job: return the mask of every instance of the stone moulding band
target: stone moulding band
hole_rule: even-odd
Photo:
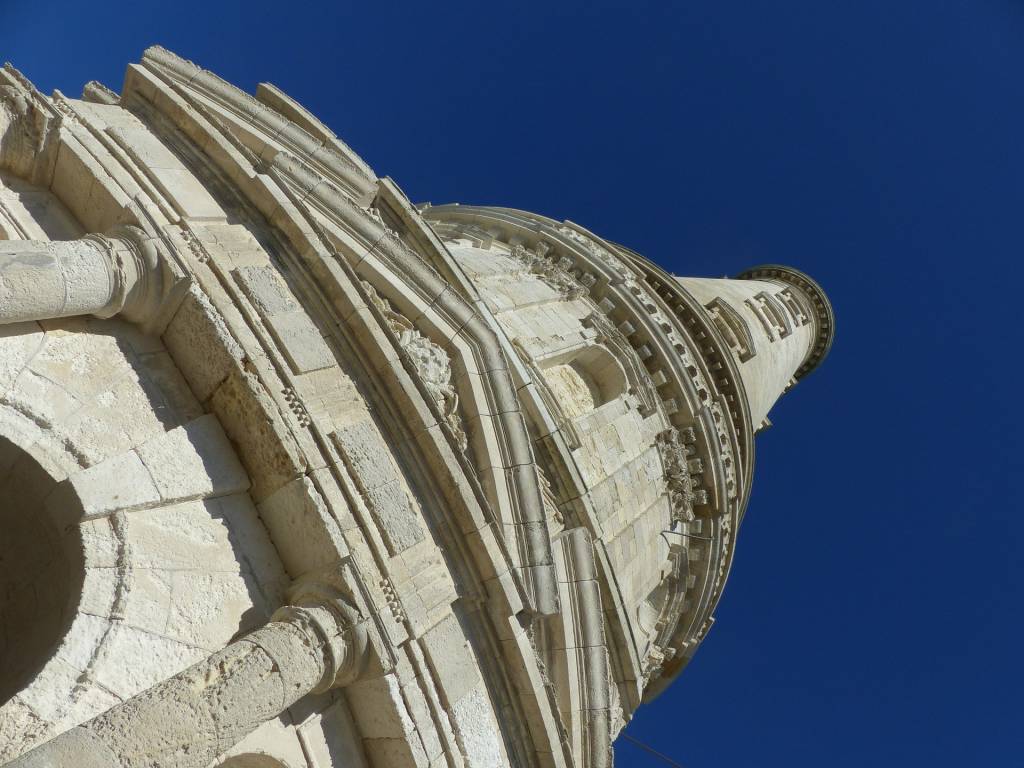
[[[414,255],[407,245],[384,225],[328,184],[324,184],[307,168],[282,151],[268,166],[267,171],[281,186],[308,190],[301,202],[302,208],[329,213],[332,219],[370,246],[360,259],[349,253],[355,274],[361,276],[371,262],[378,264],[422,295],[433,297],[433,311],[450,323],[460,338],[466,340],[478,357],[477,364],[487,372],[482,379],[497,417],[490,416],[508,457],[506,470],[532,465],[529,436],[524,421],[518,417],[519,407],[513,382],[496,334],[476,313],[476,309],[446,283],[439,274]],[[540,486],[534,471],[511,471],[509,477],[516,488],[515,501],[517,540],[514,544],[522,559],[518,569],[531,610],[543,616],[557,612],[558,605],[550,543],[546,535]]]

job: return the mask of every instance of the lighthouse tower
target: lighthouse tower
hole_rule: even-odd
[[[612,742],[640,705],[677,678],[708,634],[731,564],[752,481],[755,436],[777,398],[822,361],[832,342],[835,318],[821,287],[795,268],[763,265],[728,280],[680,276],[578,224],[505,207],[416,205],[292,98],[268,83],[249,94],[159,47],[129,67],[121,93],[90,82],[80,98],[43,94],[8,64],[0,74],[0,764],[18,768],[434,768],[609,768]]]
[[[704,306],[728,347],[737,366],[747,396],[751,419],[756,426],[762,424],[774,402],[798,380],[817,367],[831,346],[834,322],[831,306],[821,288],[807,275],[790,267],[767,265],[745,271],[735,279],[677,278],[680,285]]]

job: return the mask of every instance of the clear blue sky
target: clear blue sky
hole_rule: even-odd
[[[1024,765],[1021,450],[1019,315],[1024,186],[1024,4],[1007,0],[694,0],[665,4],[426,2],[284,3],[180,0],[161,4],[0,0],[0,52],[42,87],[76,95],[90,78],[119,89],[125,66],[157,41],[246,88],[268,79],[307,105],[383,174],[392,175],[414,200],[507,205],[572,220],[634,248],[679,274],[720,276],[763,262],[791,263],[819,279],[834,301],[839,330],[830,359],[775,408],[774,427],[760,437],[753,495],[716,625],[692,664],[669,692],[639,712],[627,731],[691,768]],[[618,765],[656,768],[662,764],[620,740]]]

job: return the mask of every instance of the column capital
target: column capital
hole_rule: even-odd
[[[365,622],[355,607],[340,597],[330,597],[325,599],[284,606],[277,610],[271,618],[271,622],[288,622],[298,627],[310,637],[311,646],[319,646],[324,660],[324,675],[312,692],[319,693],[354,682],[365,669],[369,645]]]
[[[91,314],[104,318],[120,315],[131,321],[142,323],[156,314],[164,294],[163,288],[164,278],[160,254],[153,239],[138,227],[121,226],[105,234],[92,233],[83,236],[82,241],[91,245],[103,254],[110,281],[110,297],[106,306]]]

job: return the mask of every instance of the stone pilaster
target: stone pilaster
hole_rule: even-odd
[[[271,622],[180,673],[38,747],[7,765],[13,768],[204,768],[261,724],[273,718],[307,694],[350,683],[360,675],[366,653],[366,634],[354,608],[334,599],[326,604],[284,607],[275,614]]]

